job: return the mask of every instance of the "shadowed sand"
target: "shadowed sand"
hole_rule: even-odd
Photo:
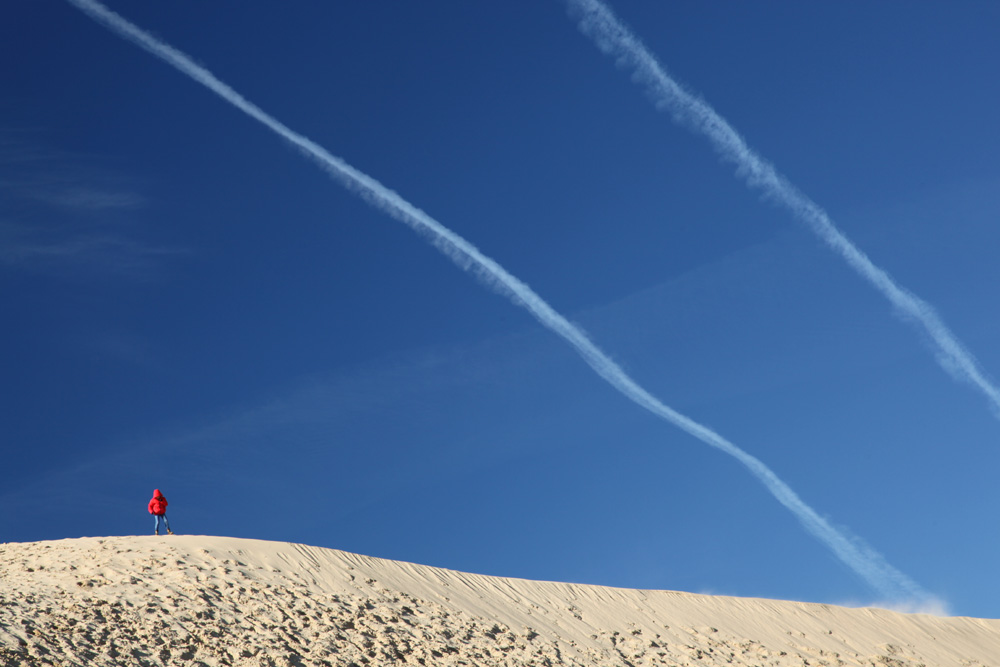
[[[0,665],[235,665],[239,666],[352,665],[653,665],[862,665],[874,667],[1000,666],[1000,620],[945,618],[872,609],[849,609],[827,605],[624,589],[489,577],[287,543],[200,536],[90,538],[0,545]]]

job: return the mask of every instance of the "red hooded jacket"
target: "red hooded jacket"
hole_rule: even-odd
[[[165,497],[161,493],[159,489],[154,490],[153,498],[149,501],[148,510],[150,514],[161,516],[165,514],[168,503]]]

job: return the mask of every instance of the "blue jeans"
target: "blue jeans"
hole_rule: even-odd
[[[168,533],[170,530],[166,515],[163,515],[154,515],[154,532],[158,532],[160,527],[160,521],[162,521]]]

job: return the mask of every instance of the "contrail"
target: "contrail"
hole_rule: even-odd
[[[675,122],[706,138],[722,159],[735,165],[737,174],[752,189],[759,190],[769,199],[781,205],[816,234],[877,290],[883,294],[904,318],[918,325],[931,339],[939,364],[955,379],[969,383],[982,392],[988,400],[995,415],[1000,419],[1000,390],[980,369],[974,357],[948,328],[932,306],[896,283],[887,272],[877,266],[839,230],[824,210],[797,189],[751,148],[734,128],[703,100],[688,92],[672,78],[636,35],[629,30],[601,0],[565,0],[572,13],[576,14],[581,30],[594,41],[598,48],[632,71],[634,80],[643,86],[658,108],[670,111]]]
[[[879,593],[893,600],[928,602],[933,598],[911,579],[888,564],[880,554],[859,540],[846,536],[808,506],[794,491],[763,463],[710,429],[668,407],[641,387],[591,341],[582,330],[567,320],[531,289],[467,241],[369,176],[355,169],[314,142],[290,129],[247,100],[183,53],[160,41],[94,0],[66,0],[92,18],[183,72],[282,137],[315,162],[338,182],[361,197],[371,205],[404,223],[425,237],[458,266],[472,273],[487,286],[529,311],[540,323],[567,341],[596,373],[629,399],[709,445],[737,459],[768,489],[775,498],[798,518],[806,530],[830,548],[837,557]]]

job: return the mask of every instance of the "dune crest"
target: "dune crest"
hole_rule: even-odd
[[[0,545],[0,665],[206,665],[210,666],[387,665],[627,665],[854,665],[900,667],[951,665],[967,667],[1000,665],[1000,621],[907,614],[877,609],[849,609],[826,605],[530,581],[475,575],[296,544],[200,536],[90,538]]]

